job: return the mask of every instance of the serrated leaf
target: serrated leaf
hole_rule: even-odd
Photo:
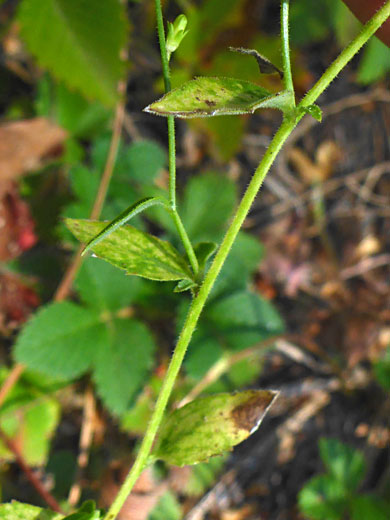
[[[232,214],[237,201],[237,188],[234,182],[223,175],[213,172],[207,172],[205,174],[193,177],[188,183],[185,190],[183,201],[180,205],[180,212],[183,222],[188,234],[193,241],[216,241],[220,239],[226,227],[227,221]]]
[[[158,197],[148,197],[138,201],[127,208],[119,215],[108,224],[87,243],[82,254],[84,254],[89,250],[93,248],[115,231],[121,227],[138,214],[153,206],[159,205],[168,209],[168,202],[165,200]]]
[[[130,405],[137,392],[141,387],[153,364],[153,353],[155,349],[155,342],[150,332],[144,324],[134,319],[116,320],[111,323],[109,339],[97,354],[94,368],[93,377],[96,384],[98,393],[110,411],[116,414],[124,412]]]
[[[200,77],[186,83],[180,87],[171,91],[161,98],[144,109],[146,112],[166,116],[171,115],[182,118],[205,117],[220,115],[234,115],[251,113],[260,108],[275,108],[283,110],[291,107],[291,94],[285,91],[274,94],[255,84],[244,80],[228,78]]]
[[[15,359],[30,368],[49,375],[65,378],[74,378],[87,371],[91,364],[98,349],[105,340],[105,327],[100,321],[99,313],[93,310],[83,308],[70,302],[50,303],[31,318],[17,339],[14,350]]]
[[[126,276],[124,272],[116,268],[110,264],[100,259],[92,257],[85,259],[75,281],[75,286],[78,291],[81,298],[88,306],[104,311],[114,311],[125,308],[130,306],[140,289],[142,282],[140,278]]]
[[[12,501],[11,503],[0,504],[0,516],[1,520],[60,520],[64,519],[64,515],[45,509],[28,504],[24,504],[16,501]]]
[[[311,115],[313,118],[320,122],[322,121],[322,112],[321,108],[318,105],[314,104],[310,104],[312,105],[304,106],[300,108],[301,112]]]
[[[345,490],[341,483],[333,478],[329,475],[321,475],[311,479],[302,489],[298,496],[298,501],[300,509],[304,515],[313,520],[340,520],[343,516],[347,503],[347,499]]]
[[[259,70],[261,74],[271,74],[278,73],[283,80],[283,72],[277,67],[267,58],[261,55],[257,50],[253,49],[229,47],[230,51],[239,53],[241,54],[253,56],[256,60],[258,64]]]
[[[261,390],[249,390],[233,394],[219,394],[197,399],[170,414],[162,423],[156,448],[152,451],[152,456],[173,465],[182,466],[205,461],[214,456],[230,450],[237,444],[244,440],[256,431],[276,396],[278,392]]]
[[[124,226],[115,231],[93,248],[94,253],[99,257],[124,270],[129,274],[159,281],[172,281],[193,278],[184,259],[172,245],[149,234],[140,231],[130,226]],[[66,224],[79,241],[86,243],[106,227],[106,223],[79,219],[66,219]]]
[[[235,350],[241,350],[250,346],[271,336],[283,332],[284,328],[284,324],[282,319],[273,305],[258,294],[247,291],[236,291],[218,299],[207,306],[202,323],[208,328],[218,332],[218,335],[223,337],[226,345]]]
[[[125,7],[117,0],[106,0],[102,2],[71,0],[23,0],[20,6],[18,19],[21,26],[21,33],[29,49],[36,57],[40,65],[49,69],[53,75],[62,80],[71,88],[77,88],[87,97],[95,98],[111,107],[117,101],[117,85],[124,72],[124,62],[119,58],[120,51],[125,45],[127,33]]]
[[[328,439],[322,438],[319,443],[320,454],[323,461],[330,474],[341,483],[344,487],[350,491],[355,491],[363,477],[366,469],[364,458],[361,453],[350,446],[335,439]]]

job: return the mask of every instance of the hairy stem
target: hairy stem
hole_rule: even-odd
[[[294,91],[291,69],[290,57],[289,34],[289,0],[282,0],[281,11],[281,29],[282,51],[283,65],[284,83],[286,90]]]
[[[176,156],[175,133],[175,123],[173,115],[167,118],[168,132],[168,146],[169,168],[169,199],[172,217],[179,235],[184,247],[194,274],[197,274],[199,270],[198,262],[191,243],[176,207]],[[166,44],[164,27],[161,4],[161,0],[155,0],[155,6],[157,23],[157,27],[160,49],[165,89],[166,93],[171,90],[170,71]]]
[[[235,215],[206,276],[197,296],[193,300],[175,349],[150,421],[136,459],[127,477],[104,520],[112,520],[116,517],[139,476],[148,462],[150,452],[177,376],[193,333],[210,292],[240,229],[265,178],[278,153],[299,120],[303,117],[302,113],[295,119],[286,117],[272,140],[247,189],[239,205]],[[390,0],[384,6],[363,29],[361,34],[345,49],[309,92],[301,103],[301,106],[306,106],[315,102],[317,98],[325,89],[360,48],[390,15]]]

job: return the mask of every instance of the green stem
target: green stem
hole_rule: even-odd
[[[360,33],[342,52],[325,72],[314,86],[310,90],[299,104],[300,107],[308,106],[314,103],[317,99],[347,64],[358,52],[361,48],[386,20],[390,15],[390,1],[387,1],[363,27]]]
[[[168,132],[168,152],[169,174],[169,201],[171,210],[171,214],[175,224],[178,233],[181,239],[189,260],[190,264],[195,275],[199,272],[199,265],[191,243],[177,210],[176,203],[176,155],[175,132],[175,123],[173,115],[167,118]],[[161,4],[161,0],[155,0],[155,6],[157,23],[157,27],[160,49],[165,89],[166,94],[171,89],[169,62],[166,46],[165,32]]]
[[[294,88],[293,83],[291,69],[290,57],[289,34],[289,0],[282,0],[281,11],[281,30],[282,50],[283,64],[284,82],[286,90],[294,92]]]
[[[139,476],[149,460],[149,455],[182,362],[193,333],[210,292],[240,229],[267,174],[279,151],[303,114],[299,114],[296,121],[286,117],[270,144],[247,189],[230,226],[222,242],[202,285],[190,308],[171,360],[153,413],[136,459],[128,475],[104,520],[112,520],[116,517]],[[336,61],[345,64],[354,56],[350,49],[359,49],[390,15],[390,1],[374,16],[375,23],[369,22],[354,42],[344,50]],[[333,63],[330,68],[325,72],[326,80],[321,79],[309,92],[305,98],[304,106],[315,102],[317,98],[336,76],[340,70]],[[359,40],[359,45],[355,45],[356,40]]]

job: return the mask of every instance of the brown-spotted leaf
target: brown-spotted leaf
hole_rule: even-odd
[[[152,454],[153,458],[162,460],[173,465],[180,466],[194,464],[208,460],[209,458],[230,450],[256,431],[272,403],[277,396],[278,392],[266,390],[250,390],[232,394],[224,393],[209,396],[195,400],[170,414],[163,422],[160,432],[158,442]]]
[[[291,94],[283,91],[275,94],[249,81],[231,78],[211,77],[198,77],[169,92],[159,100],[148,106],[144,110],[151,113],[164,116],[171,115],[182,118],[207,117],[221,115],[234,115],[251,113],[260,108],[275,108],[286,111],[291,105]]]
[[[127,225],[114,231],[101,241],[91,248],[95,255],[124,270],[129,274],[159,281],[173,281],[192,278],[191,273],[184,259],[179,253],[169,242],[161,240],[154,236]],[[107,226],[106,222],[77,219],[66,219],[66,225],[79,241],[87,243],[97,235]]]

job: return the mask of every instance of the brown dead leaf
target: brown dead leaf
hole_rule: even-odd
[[[44,159],[56,154],[59,150],[66,137],[66,131],[44,118],[36,118],[34,119],[10,122],[0,125],[0,181],[15,179],[27,172],[36,169],[40,167]]]
[[[342,152],[339,146],[333,141],[324,141],[317,149],[314,162],[303,150],[296,147],[292,148],[289,152],[288,158],[303,180],[308,184],[312,184],[318,182],[323,182],[332,175],[336,166],[342,160]]]
[[[32,311],[39,305],[40,301],[38,296],[34,290],[23,282],[17,275],[10,273],[4,273],[0,275],[0,333],[7,335],[11,333],[15,329],[19,328],[22,323],[26,321]]]
[[[0,182],[0,261],[7,261],[17,257],[24,251],[29,249],[36,243],[37,239],[34,229],[34,223],[32,219],[28,205],[20,198],[17,186],[15,182],[9,180],[4,182]]]

